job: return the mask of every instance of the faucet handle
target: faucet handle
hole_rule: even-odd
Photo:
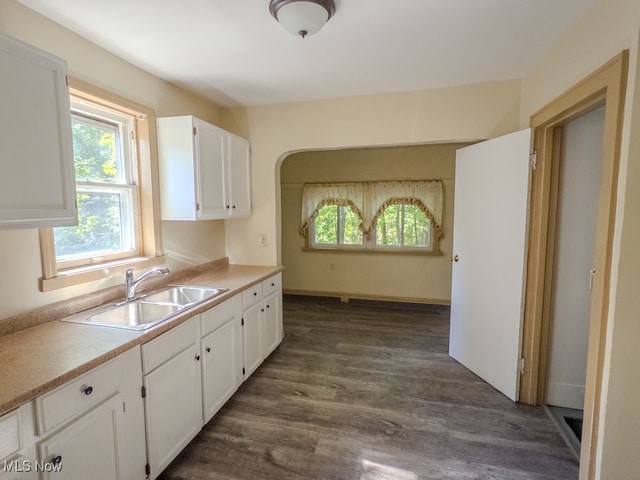
[[[133,268],[128,268],[125,273],[125,280],[128,281],[133,281]]]

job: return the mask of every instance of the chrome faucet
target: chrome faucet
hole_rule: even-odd
[[[137,287],[147,278],[152,275],[167,275],[169,272],[168,268],[164,266],[156,266],[141,275],[138,279],[134,281],[133,272],[132,268],[127,269],[125,274],[126,296],[126,300],[129,301],[135,298],[135,292]]]

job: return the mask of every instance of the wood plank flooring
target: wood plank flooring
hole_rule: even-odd
[[[279,349],[273,353],[159,478],[163,480],[227,479],[232,480],[441,480],[445,479],[484,480],[577,480],[578,464],[543,409],[513,403],[448,356],[449,310],[441,306],[413,306],[367,302],[341,303],[333,299],[284,296],[284,341]]]

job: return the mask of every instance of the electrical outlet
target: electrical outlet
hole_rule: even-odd
[[[333,263],[329,263],[329,270],[333,271],[334,269],[335,271],[335,264]]]

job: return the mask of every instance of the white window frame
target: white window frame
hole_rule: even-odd
[[[116,134],[116,153],[119,165],[118,171],[119,175],[118,183],[97,182],[82,180],[76,180],[77,191],[116,193],[124,194],[126,211],[121,220],[121,225],[124,231],[123,240],[127,241],[123,247],[123,251],[115,253],[97,253],[91,256],[80,255],[64,258],[56,257],[56,265],[58,270],[101,263],[118,259],[137,257],[141,256],[140,241],[141,236],[138,204],[139,198],[137,183],[137,165],[138,161],[135,132],[135,117],[131,115],[109,108],[103,107],[79,98],[71,97],[71,109],[72,117],[87,123],[96,125],[100,127],[111,126]]]
[[[377,244],[377,223],[373,227],[370,238],[363,235],[363,244],[345,244],[339,242],[345,225],[338,214],[337,223],[337,244],[324,244],[315,242],[315,224],[317,217],[310,223],[307,231],[305,251],[348,251],[352,253],[365,253],[416,254],[433,255],[438,256],[442,255],[439,244],[439,240],[435,234],[432,227],[433,221],[429,218],[427,218],[430,224],[430,245],[426,246],[384,245]],[[340,208],[352,208],[347,205],[342,205],[329,201],[321,207],[336,205]],[[404,223],[404,206],[414,204],[408,203],[392,203],[392,205],[403,205],[403,225]],[[404,236],[404,227],[401,231],[401,235]]]
[[[338,209],[336,223],[336,233],[337,243],[335,244],[316,243],[315,226],[317,218],[312,222],[309,231],[309,243],[312,248],[321,249],[333,249],[337,248],[352,249],[363,249],[367,243],[367,239],[363,236],[363,244],[346,244],[339,241],[344,239],[344,219],[346,215],[341,215],[340,209],[351,209],[350,205],[341,205],[337,203],[327,203],[320,208],[323,208],[329,206],[337,206]]]
[[[378,224],[376,223],[373,228],[372,235],[373,248],[378,250],[401,251],[423,251],[434,252],[434,238],[432,224],[433,223],[431,219],[427,217],[427,221],[429,222],[429,245],[422,246],[412,245],[404,245],[404,238],[405,206],[415,206],[414,204],[408,203],[401,203],[399,202],[390,204],[385,208],[388,208],[393,205],[402,207],[400,235],[400,245],[383,245],[377,243],[377,232]]]
[[[132,157],[130,171],[126,173],[130,183],[127,187],[109,183],[110,188],[124,188],[131,192],[134,216],[138,218],[138,223],[130,227],[136,230],[136,246],[130,253],[100,256],[94,257],[88,261],[56,262],[53,228],[40,229],[40,240],[43,274],[40,280],[40,291],[48,291],[78,285],[92,281],[116,278],[112,283],[120,283],[120,277],[129,267],[144,268],[164,263],[160,231],[160,210],[157,186],[158,170],[155,112],[149,108],[77,79],[69,77],[72,112],[75,106],[99,118],[105,118],[100,112],[104,109],[112,111],[121,120],[127,117],[128,127],[122,126],[128,133],[123,136],[124,148],[130,150]],[[77,185],[83,188],[93,188],[98,186],[91,183],[79,181]],[[93,104],[98,106],[97,110],[90,110]],[[98,188],[107,188],[101,182]]]

